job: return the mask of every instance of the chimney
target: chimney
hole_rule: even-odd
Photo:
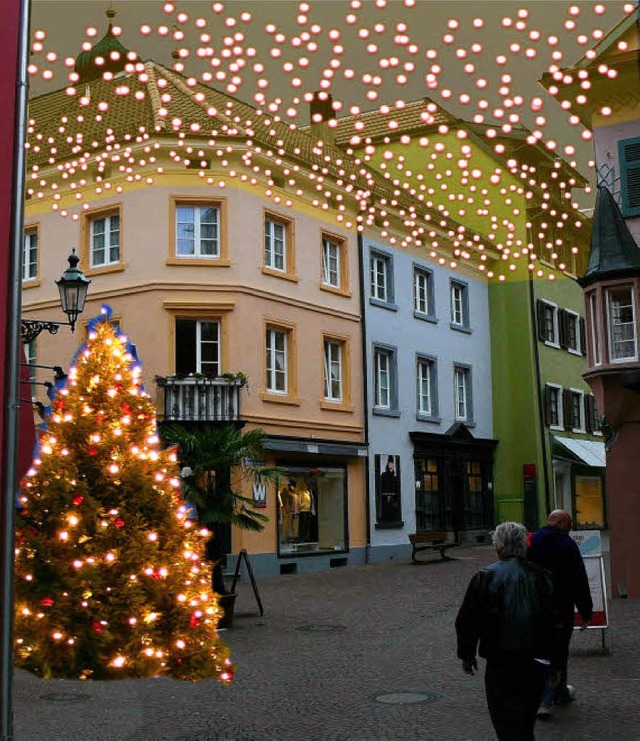
[[[328,123],[336,120],[336,113],[333,107],[333,99],[331,94],[323,91],[314,92],[310,104],[310,132],[316,139],[334,145],[336,140],[336,131],[335,124],[331,125]]]

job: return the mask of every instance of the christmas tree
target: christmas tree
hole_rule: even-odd
[[[227,683],[232,680],[232,668],[227,649],[215,631],[221,612],[211,588],[211,566],[202,560],[209,533],[192,522],[181,496],[175,450],[160,450],[154,404],[143,388],[133,345],[109,323],[110,309],[103,307],[103,316],[90,324],[88,342],[77,352],[65,385],[56,393],[41,438],[40,455],[22,485],[16,540],[16,595],[15,656],[17,665],[42,677],[109,679],[166,675],[192,680],[214,676]]]

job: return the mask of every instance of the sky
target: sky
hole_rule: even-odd
[[[549,64],[569,65],[580,59],[586,49],[598,42],[593,33],[610,30],[624,15],[624,2],[566,2],[559,0],[510,1],[424,0],[311,0],[307,3],[287,0],[232,0],[225,3],[142,1],[112,2],[121,42],[144,59],[151,58],[170,67],[174,50],[188,49],[183,70],[248,102],[267,107],[300,125],[308,124],[308,105],[303,96],[321,88],[322,80],[342,108],[339,115],[429,96],[455,114],[468,118],[484,112],[487,121],[496,120],[491,114],[507,100],[519,95],[523,102],[515,107],[520,122],[531,129],[542,128],[544,137],[577,149],[567,156],[587,175],[592,154],[591,142],[582,142],[578,128],[566,125],[567,116],[537,82]],[[84,41],[94,43],[106,31],[105,11],[110,4],[102,0],[33,0],[31,32],[44,31],[43,51],[31,55],[38,72],[31,77],[32,96],[69,84],[63,58],[76,56]],[[228,38],[231,56],[226,60],[221,53]],[[211,56],[198,57],[198,49],[210,48]],[[46,53],[58,54],[57,62],[46,62]],[[43,80],[43,71],[52,70],[53,79]],[[547,119],[541,128],[535,120],[542,114]],[[526,48],[535,50],[535,58],[526,58]],[[184,39],[173,39],[173,32],[184,33]],[[484,110],[479,107],[483,98],[490,105]],[[536,99],[542,99],[542,111],[536,108]],[[577,42],[582,33],[590,43]],[[479,89],[477,80],[486,80],[485,87]],[[86,35],[92,26],[98,35]],[[472,74],[463,68],[473,63]],[[504,54],[506,64],[495,61]],[[272,56],[273,47],[282,55]],[[148,24],[149,34],[140,30]],[[503,75],[511,76],[505,86]],[[265,69],[254,72],[256,64]]]

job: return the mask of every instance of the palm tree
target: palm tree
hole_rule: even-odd
[[[199,521],[209,527],[213,534],[207,546],[207,556],[214,564],[212,579],[213,590],[219,594],[227,594],[223,579],[221,560],[223,556],[221,545],[221,536],[225,527],[231,525],[247,530],[260,531],[269,518],[248,505],[253,501],[239,493],[238,489],[243,481],[250,480],[257,482],[278,479],[278,468],[257,467],[252,462],[264,455],[264,433],[260,428],[244,432],[233,425],[217,426],[205,426],[189,429],[179,425],[170,425],[163,428],[162,433],[166,442],[178,446],[178,457],[182,466],[183,493],[185,500],[195,506]]]

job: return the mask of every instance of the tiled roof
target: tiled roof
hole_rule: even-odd
[[[358,115],[340,118],[336,130],[336,143],[340,146],[345,147],[351,145],[358,146],[366,139],[377,141],[397,133],[408,133],[444,125],[450,126],[460,120],[428,98],[406,104],[401,107],[384,107],[380,110],[375,110],[362,113]]]

